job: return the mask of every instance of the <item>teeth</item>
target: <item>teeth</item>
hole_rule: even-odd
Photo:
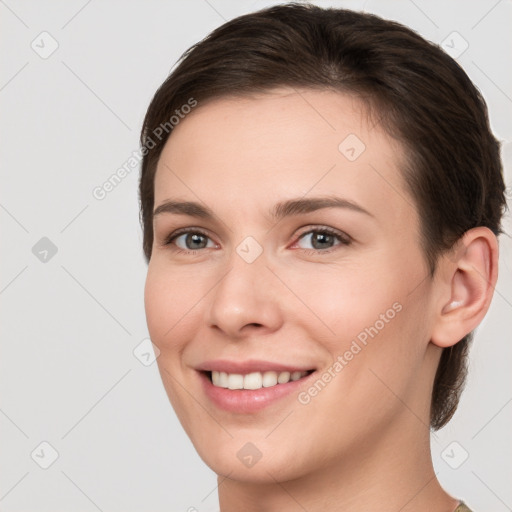
[[[243,389],[244,385],[244,378],[242,375],[238,374],[229,374],[228,377],[228,388],[232,390],[237,389]]]
[[[254,372],[244,376],[243,381],[243,388],[246,389],[253,389],[251,390],[260,389],[262,386],[262,379],[263,381],[262,374],[259,372]]]
[[[295,381],[300,379],[301,377],[302,376],[300,371],[294,371],[296,372],[292,372],[290,377],[292,381]]]
[[[269,387],[273,386],[277,384],[278,380],[277,372],[273,371],[268,371],[263,374],[262,383],[263,387]]]
[[[218,380],[219,386],[227,388],[228,386],[228,374],[225,372],[217,372],[218,376],[219,374]]]
[[[283,384],[289,382],[290,380],[290,376],[291,376],[290,372],[288,372],[284,371],[286,372],[282,372],[278,375],[278,379],[277,380],[279,384]]]
[[[212,371],[212,381],[214,386],[225,388],[233,390],[239,389],[256,390],[265,387],[270,387],[279,384],[284,384],[291,381],[296,381],[310,373],[305,371],[295,371],[290,373],[286,371],[280,372],[271,371],[263,372],[253,372],[245,375],[239,374],[229,374],[225,372]]]

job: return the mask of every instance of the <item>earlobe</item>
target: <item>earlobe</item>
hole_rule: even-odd
[[[440,293],[440,297],[437,316],[431,338],[432,343],[444,348],[455,344],[479,325],[487,312],[492,298],[497,279],[498,246],[496,237],[492,231],[485,227],[478,227],[468,231],[451,254],[451,258],[447,256],[443,256],[438,263],[443,266],[443,278],[439,285],[447,291]]]

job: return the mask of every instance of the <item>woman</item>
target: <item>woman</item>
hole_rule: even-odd
[[[220,511],[469,511],[461,499],[449,495],[435,478],[430,452],[430,431],[443,427],[455,412],[464,383],[471,333],[487,313],[496,283],[500,224],[505,202],[498,142],[490,131],[485,103],[463,70],[441,50],[402,25],[368,14],[288,3],[231,20],[189,50],[152,99],[145,118],[141,138],[143,156],[140,193],[145,255],[149,263],[145,294],[146,313],[150,337],[161,353],[157,361],[165,389],[182,425],[204,462],[218,474]]]

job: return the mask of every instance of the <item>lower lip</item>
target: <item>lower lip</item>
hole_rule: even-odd
[[[259,411],[286,396],[298,391],[316,372],[314,372],[298,380],[269,387],[265,387],[255,390],[244,390],[239,389],[235,390],[214,386],[205,372],[199,372],[203,387],[206,394],[213,403],[220,408],[227,411],[247,414]]]

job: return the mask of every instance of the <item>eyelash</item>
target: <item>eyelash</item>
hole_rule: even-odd
[[[317,254],[328,254],[334,251],[338,246],[347,246],[351,244],[352,240],[350,236],[342,232],[323,226],[314,226],[305,231],[300,233],[296,241],[293,245],[295,245],[306,235],[313,233],[318,233],[330,235],[336,237],[340,243],[328,249],[303,249],[299,248],[299,250],[316,253]],[[171,246],[178,237],[185,234],[199,234],[209,239],[211,239],[207,233],[199,228],[184,228],[174,232],[164,239],[162,246]],[[205,249],[185,250],[178,247],[172,248],[177,254],[194,255]]]

